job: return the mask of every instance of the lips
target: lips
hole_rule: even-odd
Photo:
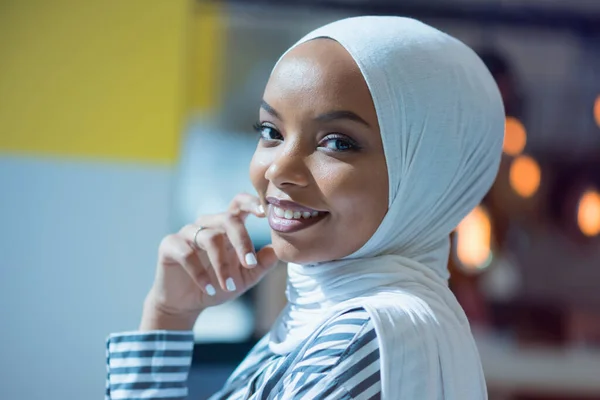
[[[306,228],[313,225],[323,219],[328,213],[324,211],[315,210],[290,201],[277,199],[278,198],[268,197],[267,200],[270,204],[268,214],[269,224],[273,230],[284,233],[292,233]]]
[[[288,200],[284,200],[273,197],[267,197],[266,199],[268,203],[274,206],[284,209],[288,209],[292,211],[309,212],[319,212],[320,210],[313,209]]]

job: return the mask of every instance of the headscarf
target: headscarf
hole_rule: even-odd
[[[479,400],[487,397],[481,364],[466,316],[448,287],[449,235],[456,226],[482,199],[494,181],[500,162],[504,129],[504,111],[499,91],[491,75],[474,51],[458,40],[417,20],[400,17],[365,16],[345,19],[323,26],[308,34],[293,46],[318,38],[332,38],[347,50],[358,66],[369,88],[378,118],[389,178],[389,201],[387,213],[378,229],[363,247],[344,259],[315,265],[288,264],[288,303],[271,332],[270,347],[276,353],[287,354],[307,339],[318,334],[324,323],[353,308],[362,307],[367,311],[375,327],[379,343],[382,392],[383,399],[416,399]]]

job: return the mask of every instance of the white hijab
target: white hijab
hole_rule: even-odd
[[[479,203],[494,181],[500,161],[504,129],[504,111],[498,88],[484,64],[470,48],[453,37],[413,19],[398,17],[369,17],[342,19],[311,32],[292,47],[316,38],[330,38],[341,44],[357,63],[370,90],[378,118],[388,170],[389,184],[389,209],[377,231],[361,249],[342,260],[307,266],[290,264],[287,294],[289,302],[271,332],[270,348],[276,353],[287,354],[310,336],[317,335],[324,322],[356,307],[363,307],[369,314],[374,324],[379,342],[383,399],[412,399],[478,400],[487,398],[485,382],[478,354],[466,316],[447,285],[448,273],[449,235],[458,223]]]

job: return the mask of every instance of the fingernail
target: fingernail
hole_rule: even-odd
[[[232,278],[228,278],[226,281],[226,287],[228,290],[228,291],[232,292],[236,290],[236,286]]]
[[[258,208],[258,212],[262,214],[265,214],[265,210],[263,205],[260,205],[256,208]]]
[[[205,288],[206,291],[209,296],[214,296],[216,293],[216,291],[213,285],[211,284],[207,284]]]
[[[245,255],[245,260],[247,265],[249,266],[253,266],[257,265],[257,260],[255,256],[252,252],[250,252]]]

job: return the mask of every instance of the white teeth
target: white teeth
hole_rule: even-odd
[[[273,206],[274,213],[277,217],[281,218],[290,219],[302,219],[302,218],[306,219],[320,215],[318,211],[309,212],[305,211],[303,212],[283,209],[279,207]]]

